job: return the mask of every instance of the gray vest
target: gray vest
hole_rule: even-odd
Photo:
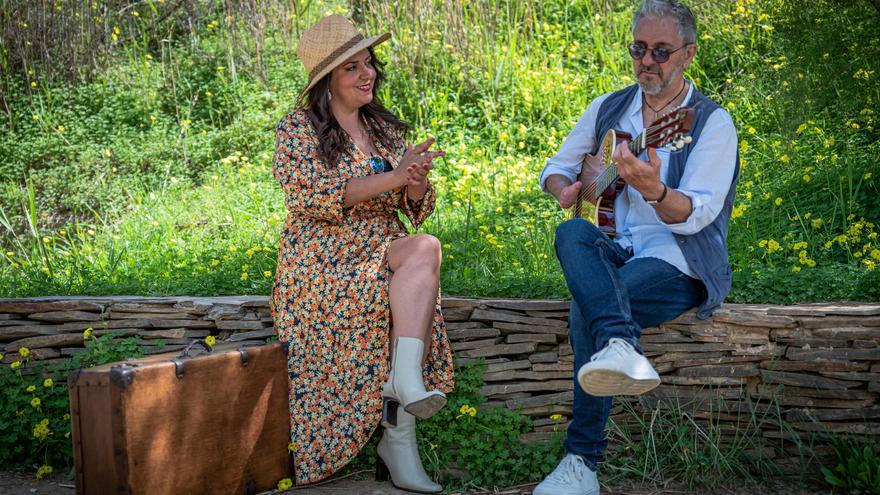
[[[732,210],[739,170],[739,156],[737,151],[736,164],[733,178],[722,209],[714,221],[693,235],[674,235],[688,264],[706,286],[707,297],[698,308],[698,318],[707,319],[716,308],[720,306],[731,287],[732,277],[726,247],[727,229]],[[689,154],[698,141],[702,130],[709,117],[719,106],[694,88],[689,105],[696,110],[695,120],[691,130],[692,142],[688,144],[680,151],[671,154],[665,183],[671,188],[678,187],[686,166]],[[608,129],[616,127],[637,93],[638,85],[633,85],[613,93],[601,103],[596,124],[596,138],[598,144]],[[700,166],[712,166],[708,162]]]

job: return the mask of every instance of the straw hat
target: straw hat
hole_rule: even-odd
[[[354,54],[362,50],[376,45],[390,38],[391,34],[387,33],[367,38],[362,36],[352,22],[340,15],[331,15],[322,19],[306,31],[301,36],[297,50],[298,56],[305,67],[308,77],[308,83],[299,96],[304,96],[319,80]]]

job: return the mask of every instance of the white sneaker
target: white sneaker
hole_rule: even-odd
[[[660,384],[660,377],[647,358],[640,354],[627,342],[618,338],[612,338],[604,348],[592,356],[591,361],[580,368],[577,375],[578,382],[585,391],[593,396],[638,395],[648,392]]]
[[[596,473],[588,467],[580,456],[572,454],[567,454],[558,465],[533,491],[531,495],[599,495],[600,489]]]

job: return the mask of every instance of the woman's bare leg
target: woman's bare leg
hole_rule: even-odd
[[[420,234],[398,239],[391,242],[388,253],[388,261],[392,274],[389,291],[389,295],[393,326],[391,338],[392,343],[399,337],[421,338],[425,343],[426,356],[430,351],[432,323],[439,290],[439,272],[441,261],[441,245],[438,239],[428,234]]]

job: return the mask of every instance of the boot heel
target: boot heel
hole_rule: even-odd
[[[389,428],[397,427],[398,420],[397,415],[398,408],[400,404],[396,400],[386,397],[383,398],[382,417],[381,423],[384,427]]]
[[[377,456],[376,465],[375,481],[390,481],[390,472],[385,462],[381,458]]]

